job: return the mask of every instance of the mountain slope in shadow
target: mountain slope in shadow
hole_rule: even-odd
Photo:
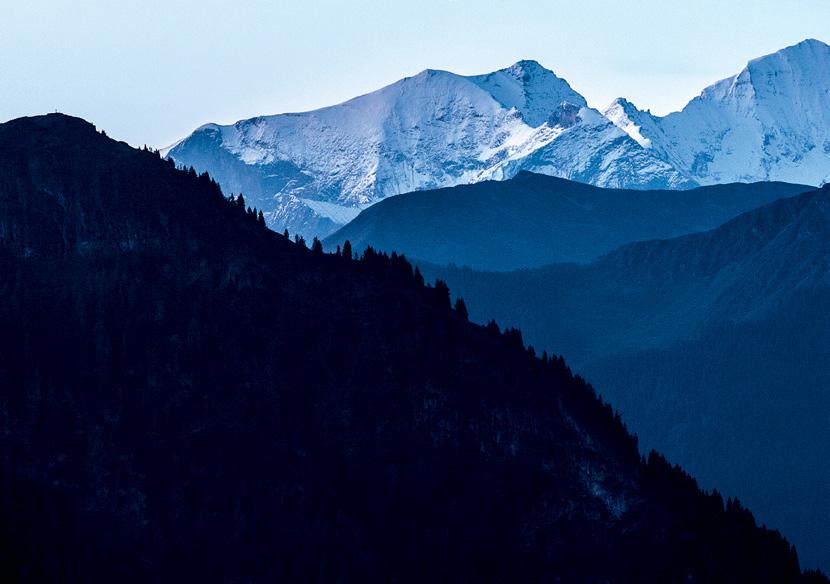
[[[742,213],[784,197],[789,197],[815,188],[785,183],[726,184],[687,190],[628,190],[606,189],[554,177],[523,172],[513,179],[404,194],[384,200],[363,211],[358,217],[325,240],[326,246],[332,248],[349,240],[355,249],[373,248],[401,253],[434,264],[454,264],[487,270],[508,270],[537,267],[556,262],[588,262],[620,246],[634,241],[667,238],[714,228]]]
[[[635,441],[609,407],[558,358],[539,358],[524,347],[520,333],[469,324],[461,307],[452,310],[445,285],[428,286],[403,258],[368,252],[359,260],[305,249],[272,232],[237,202],[227,201],[210,177],[179,171],[153,154],[111,141],[82,120],[53,115],[0,125],[0,354],[0,417],[4,437],[0,462],[0,566],[4,581],[43,582],[336,582],[784,582],[827,581],[817,574],[801,575],[795,550],[778,534],[759,527],[739,502],[701,493],[694,481],[655,453],[642,460]]]
[[[425,273],[443,278],[470,303],[473,320],[497,319],[502,324],[521,327],[530,343],[541,349],[563,353],[577,370],[599,386],[604,397],[619,408],[645,447],[661,449],[690,470],[705,483],[747,500],[765,521],[782,528],[812,565],[830,566],[828,526],[830,519],[830,475],[825,461],[830,453],[830,334],[830,187],[775,202],[735,218],[717,229],[673,239],[629,244],[585,266],[561,265],[504,274],[449,268],[429,268]]]

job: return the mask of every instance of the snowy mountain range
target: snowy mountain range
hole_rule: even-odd
[[[362,209],[390,195],[511,177],[525,170],[607,187],[637,189],[678,188],[732,181],[775,180],[820,184],[830,179],[830,46],[810,40],[751,62],[743,72],[708,88],[681,111],[661,118],[642,111],[620,98],[602,113],[592,108],[568,83],[534,61],[524,61],[487,75],[467,76],[432,69],[338,105],[309,112],[257,117],[228,125],[206,124],[164,152],[178,163],[208,172],[229,192],[243,192],[248,202],[264,210],[270,227],[323,237],[354,218]]]

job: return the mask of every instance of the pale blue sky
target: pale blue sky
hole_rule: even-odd
[[[85,117],[114,136],[136,145],[164,146],[207,121],[226,123],[254,115],[313,109],[365,93],[426,68],[446,69],[468,75],[502,68],[522,58],[535,59],[569,81],[593,106],[602,108],[619,94],[659,114],[677,109],[709,83],[737,72],[748,60],[810,37],[830,42],[830,0],[723,0],[618,2],[595,0],[420,0],[414,1],[322,0],[3,0],[0,10],[0,120],[57,110]]]

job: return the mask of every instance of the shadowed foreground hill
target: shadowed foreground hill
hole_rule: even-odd
[[[819,575],[801,576],[795,551],[775,532],[756,527],[752,515],[737,503],[699,492],[696,483],[656,454],[641,462],[635,442],[615,416],[559,359],[539,359],[523,347],[520,334],[475,326],[451,308],[445,286],[426,287],[403,259],[367,253],[361,261],[307,250],[264,228],[251,213],[226,200],[210,178],[180,171],[156,156],[111,141],[82,120],[52,115],[0,125],[0,389],[0,472],[0,569],[6,582],[488,582],[779,582],[824,581]]]
[[[607,189],[553,177],[523,172],[511,180],[486,182],[436,190],[409,193],[389,198],[374,205],[324,241],[331,249],[349,239],[354,249],[364,249],[368,246],[387,251],[393,251],[434,264],[453,264],[488,270],[508,270],[537,267],[557,262],[588,262],[622,245],[636,241],[667,238],[714,228],[737,215],[783,197],[790,197],[815,187],[777,182],[715,185],[688,190],[629,190]]]

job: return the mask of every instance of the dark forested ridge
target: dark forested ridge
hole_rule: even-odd
[[[520,333],[468,323],[463,306],[452,309],[446,285],[428,286],[403,258],[368,252],[358,259],[308,249],[270,231],[238,201],[228,201],[209,177],[177,170],[154,154],[111,141],[82,120],[53,115],[0,124],[0,428],[0,578],[5,582],[771,582],[826,581],[819,574],[800,574],[796,553],[778,533],[757,527],[750,513],[737,502],[701,492],[692,479],[654,453],[642,461],[635,442],[612,411],[559,358],[539,357],[524,347]]]
[[[691,471],[704,484],[741,497],[764,520],[792,539],[809,565],[830,566],[830,341],[830,187],[775,202],[741,216],[712,231],[661,241],[643,242],[625,246],[587,266],[559,265],[512,273],[485,273],[456,268],[426,269],[424,273],[441,278],[468,301],[472,320],[496,318],[501,325],[520,327],[528,340],[538,348],[563,353],[574,368],[596,384],[603,396],[618,408],[645,448],[657,448]]]
[[[713,228],[742,213],[783,197],[790,197],[815,187],[777,182],[715,185],[688,190],[628,190],[606,189],[550,176],[522,172],[511,180],[486,182],[395,196],[375,204],[324,241],[330,248],[349,239],[356,250],[371,246],[378,249],[398,252],[434,264],[453,264],[487,270],[507,270],[536,267],[557,262],[587,262],[629,242],[672,237]]]

